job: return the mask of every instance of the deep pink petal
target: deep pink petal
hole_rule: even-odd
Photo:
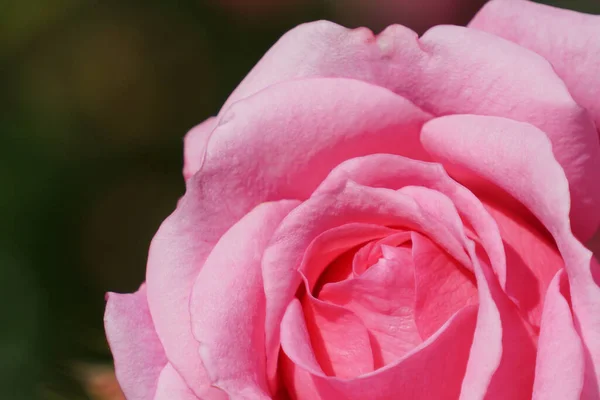
[[[563,271],[559,271],[550,283],[545,299],[545,304],[543,313],[536,366],[533,400],[579,400],[593,397],[582,396],[585,370],[585,357],[581,340],[576,330],[569,303],[565,295],[565,287],[568,292],[568,281]]]
[[[327,399],[340,398],[351,400],[390,400],[398,398],[399,393],[408,398],[438,399],[447,398],[457,398],[460,390],[460,383],[464,374],[476,318],[476,306],[471,306],[463,309],[449,320],[439,331],[404,357],[389,365],[373,372],[353,379],[342,379],[325,375],[316,361],[298,300],[293,300],[287,309],[281,323],[281,347],[291,362],[283,361],[283,372],[286,382],[294,384],[297,400]]]
[[[200,344],[200,354],[213,384],[235,398],[267,399],[271,397],[266,383],[264,348],[264,296],[260,264],[263,252],[273,233],[281,221],[299,202],[295,201],[281,201],[270,203],[263,203],[255,208],[224,234],[210,254],[197,278],[190,300],[193,334]]]
[[[187,385],[185,382],[171,364],[167,364],[160,374],[157,385],[156,394],[153,398],[155,400],[171,400],[175,399],[180,400],[200,400]],[[212,397],[205,397],[201,399],[212,400]]]
[[[354,277],[358,277],[371,266],[376,264],[383,256],[382,247],[389,246],[397,247],[410,241],[411,237],[411,233],[406,231],[399,231],[379,240],[370,242],[358,250],[355,254],[352,265],[352,272]]]
[[[551,281],[558,270],[563,268],[564,263],[553,241],[525,220],[491,203],[486,203],[486,208],[496,221],[500,230],[503,240],[507,258],[507,268],[508,272],[505,290],[523,313],[527,316],[527,320],[539,329],[544,301],[544,296]]]
[[[553,156],[551,145],[546,135],[532,126],[501,118],[466,115],[437,118],[423,128],[422,141],[434,158],[443,163],[450,169],[458,167],[495,184],[526,206],[552,235],[563,258],[570,285],[574,314],[586,351],[586,388],[597,386],[600,381],[600,371],[594,369],[600,362],[600,314],[598,310],[600,303],[600,288],[594,280],[592,269],[599,268],[591,253],[572,235],[569,220],[569,184],[560,165]],[[599,171],[589,173],[597,180]]]
[[[492,0],[485,5],[470,23],[469,27],[483,30],[517,43],[538,53],[550,61],[557,74],[563,79],[574,99],[591,113],[600,132],[600,103],[598,99],[600,91],[600,75],[598,71],[600,64],[600,16],[581,13],[549,6],[530,1],[516,0]]]
[[[422,341],[415,324],[414,305],[415,301],[414,274],[410,249],[389,247],[384,245],[383,257],[375,264],[358,277],[341,282],[331,283],[325,285],[319,295],[320,300],[342,306],[351,311],[361,319],[371,335],[375,369],[396,361],[419,345]]]
[[[207,144],[212,131],[216,125],[217,121],[216,117],[211,117],[193,128],[188,132],[184,138],[184,160],[183,175],[185,180],[189,179],[190,177],[200,169],[203,162]]]
[[[544,58],[532,51],[493,35],[473,29],[449,26],[434,27],[419,38],[409,29],[396,25],[388,28],[376,37],[367,29],[348,30],[330,22],[316,22],[299,26],[286,34],[269,51],[232,94],[222,109],[219,118],[228,119],[230,105],[278,82],[317,77],[342,77],[360,80],[384,87],[408,99],[434,115],[465,114],[496,115],[530,123],[542,129],[552,141],[554,154],[565,170],[572,189],[572,219],[575,235],[586,241],[596,229],[600,220],[600,189],[591,174],[600,169],[600,153],[596,129],[588,113],[574,101],[563,82]],[[269,155],[275,154],[282,146],[275,142],[264,150]],[[365,110],[356,114],[346,109],[344,120],[354,115],[369,116],[372,112]],[[314,110],[319,108],[312,103],[321,96],[315,94],[305,103]],[[289,169],[297,165],[295,157],[289,157]],[[253,134],[246,138],[250,144],[255,140]],[[238,148],[243,149],[248,145],[242,140]],[[275,107],[261,107],[262,110],[271,110]],[[395,153],[394,145],[390,144],[389,149]]]
[[[395,233],[395,230],[384,226],[359,223],[351,223],[335,227],[320,234],[312,241],[305,251],[302,262],[298,270],[306,277],[309,291],[312,291],[320,278],[330,264],[340,256],[355,247],[370,241],[386,237]]]
[[[143,400],[152,399],[156,391],[157,380],[167,361],[163,348],[156,334],[148,308],[145,284],[137,292],[130,294],[124,294],[108,293],[104,320],[107,338],[111,348],[114,359],[116,376],[123,391],[127,398],[133,400]]]
[[[325,374],[345,378],[350,378],[370,372],[375,369],[374,358],[368,331],[361,319],[348,309],[320,301],[306,293],[302,300],[302,305],[308,333],[313,347],[316,359]]]
[[[416,322],[421,336],[425,339],[438,330],[449,318],[466,305],[476,304],[478,300],[477,289],[474,281],[474,277],[447,254],[429,240],[421,235],[413,233],[412,238],[412,248],[415,267],[415,286],[416,293],[415,308]]]

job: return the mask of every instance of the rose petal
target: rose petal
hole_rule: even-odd
[[[486,31],[519,44],[536,52],[550,61],[557,74],[563,79],[574,99],[591,113],[600,132],[600,103],[598,99],[600,91],[600,75],[598,71],[600,64],[600,16],[581,13],[549,6],[530,1],[512,0],[492,0],[485,5],[469,24],[470,27]]]
[[[325,374],[338,377],[349,378],[373,371],[375,367],[369,333],[361,319],[348,309],[320,301],[308,293],[303,296],[302,305],[306,322],[307,331],[314,349],[315,357]]]
[[[583,341],[587,359],[584,391],[600,382],[600,371],[595,371],[593,365],[600,365],[600,315],[597,311],[600,303],[600,287],[595,283],[592,270],[599,268],[591,253],[572,235],[569,222],[569,184],[560,165],[553,156],[551,145],[544,133],[532,126],[501,118],[466,115],[458,115],[439,118],[426,125],[423,130],[422,137],[423,144],[436,160],[442,162],[449,168],[458,166],[492,182],[526,206],[553,236],[564,261],[570,285],[574,313]],[[589,174],[597,179],[600,170]],[[493,153],[480,149],[494,149]]]
[[[396,247],[410,241],[412,233],[404,231],[399,231],[388,236],[380,240],[369,242],[355,253],[352,265],[352,272],[354,277],[358,277],[363,273],[371,266],[377,263],[379,259],[383,257],[382,247],[391,246]]]
[[[296,368],[290,370],[288,361],[283,362],[285,381],[294,383],[296,399],[301,400],[340,398],[351,400],[360,400],[367,399],[380,400],[394,398],[400,393],[408,398],[456,398],[460,390],[460,383],[463,377],[476,317],[476,306],[470,306],[461,310],[454,316],[435,334],[404,357],[389,365],[373,372],[353,379],[342,379],[335,377],[329,377],[324,374],[316,361],[310,342],[298,300],[294,299],[288,306],[281,323],[281,339],[282,349]]]
[[[421,235],[413,233],[412,238],[413,247],[412,248],[415,267],[415,288],[416,292],[415,309],[416,323],[421,336],[426,339],[438,330],[449,318],[466,305],[476,304],[478,300],[477,289],[474,282],[474,277],[466,273],[465,269],[429,240]]]
[[[531,324],[539,329],[544,301],[544,296],[551,281],[557,271],[563,268],[564,263],[553,241],[526,221],[491,203],[486,203],[486,208],[496,221],[500,230],[507,256],[508,273],[505,290],[523,313]]]
[[[298,269],[306,278],[309,291],[313,291],[317,282],[328,267],[337,257],[357,246],[370,241],[378,239],[394,234],[397,231],[384,226],[359,223],[351,223],[335,227],[320,234],[312,241],[305,251],[301,265]]]
[[[536,370],[533,396],[533,400],[578,400],[584,398],[593,398],[586,396],[582,396],[585,370],[584,350],[579,336],[575,327],[571,311],[564,288],[568,288],[568,281],[563,271],[558,271],[550,284],[545,299],[545,305],[543,313],[536,365]]]
[[[192,390],[187,385],[176,370],[175,370],[171,364],[167,364],[160,374],[157,385],[156,394],[153,400],[171,400],[175,399],[180,400],[198,400],[199,398],[195,396]]]
[[[193,337],[190,319],[189,300],[194,281],[208,254],[218,239],[234,222],[224,213],[217,212],[224,204],[209,196],[213,193],[202,186],[193,177],[187,181],[187,192],[181,199],[175,212],[164,221],[155,236],[150,247],[146,275],[148,304],[156,330],[170,362],[193,391],[200,398],[211,395],[218,399],[224,397],[222,392],[210,387],[210,382],[198,353],[189,349],[197,349],[197,342]]]
[[[413,102],[434,115],[465,114],[496,115],[530,123],[542,129],[552,141],[554,154],[565,170],[571,187],[573,231],[580,238],[587,241],[600,222],[600,188],[591,175],[600,169],[600,152],[598,148],[598,133],[588,113],[575,102],[561,80],[547,61],[536,53],[518,45],[478,30],[449,26],[433,27],[420,38],[409,29],[396,25],[388,28],[376,37],[367,29],[349,30],[332,23],[323,21],[299,26],[282,37],[261,60],[232,94],[223,107],[219,116],[227,120],[230,105],[278,82],[317,77],[342,77],[360,80],[387,88]],[[281,146],[275,142],[264,150],[269,155],[274,155]],[[296,157],[288,157],[290,170],[296,161]],[[367,116],[371,113],[365,110],[355,115]],[[311,104],[319,95],[314,95],[306,103]],[[243,149],[248,144],[241,142],[238,148]],[[248,136],[248,143],[252,143],[254,136]],[[589,73],[595,73],[596,69],[588,68]],[[353,115],[350,110],[343,119]],[[292,135],[284,135],[286,140]]]
[[[376,369],[395,361],[417,347],[422,341],[415,324],[414,307],[415,299],[414,276],[410,249],[406,248],[402,249],[384,246],[384,257],[358,277],[341,282],[331,283],[325,285],[319,295],[321,301],[339,305],[351,311],[361,319],[371,335],[371,343]]]
[[[203,162],[207,144],[212,131],[216,125],[217,121],[216,117],[211,117],[193,128],[184,136],[184,160],[183,175],[185,180],[189,179],[190,177],[200,169]]]
[[[262,253],[280,222],[299,203],[295,201],[282,201],[273,203],[263,203],[255,208],[224,234],[207,259],[195,283],[190,300],[190,308],[194,336],[200,343],[200,354],[213,384],[235,398],[264,399],[270,398],[266,380],[264,354],[259,350],[264,348],[264,297],[260,265]]]
[[[137,292],[130,294],[124,294],[108,293],[104,321],[107,338],[114,358],[116,375],[124,394],[131,400],[143,400],[153,398],[156,391],[157,380],[167,361],[162,345],[157,337],[149,311],[146,295],[146,288],[144,283]]]

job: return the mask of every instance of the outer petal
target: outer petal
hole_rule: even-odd
[[[551,62],[558,75],[563,79],[575,100],[590,111],[600,134],[600,54],[600,16],[581,13],[552,7],[534,2],[521,0],[492,0],[486,4],[470,23],[470,27],[486,31],[517,43],[538,53]]]
[[[160,374],[157,385],[156,394],[153,400],[171,400],[175,399],[180,400],[200,400],[194,394],[171,364],[167,364]],[[211,398],[204,398],[207,400],[211,400]]]
[[[264,362],[264,293],[261,274],[260,263],[263,251],[279,223],[299,202],[293,201],[283,201],[271,203],[263,203],[255,208],[224,234],[209,256],[195,283],[190,302],[194,335],[200,343],[200,353],[213,384],[226,391],[232,399],[270,399],[269,390],[266,384],[266,375]],[[191,353],[195,349],[188,349]]]
[[[581,340],[576,330],[568,301],[565,297],[564,288],[568,288],[568,282],[563,271],[559,271],[550,284],[546,298],[542,321],[536,365],[536,375],[533,396],[533,400],[580,400],[584,381],[585,367],[585,357]]]
[[[157,331],[169,360],[199,397],[207,388],[200,383],[208,380],[200,358],[187,350],[196,346],[190,324],[189,299],[193,284],[211,250],[224,233],[255,206],[266,201],[289,198],[306,199],[335,164],[348,158],[373,152],[392,151],[414,155],[421,147],[418,139],[421,126],[430,117],[406,100],[384,89],[361,82],[337,79],[289,82],[272,87],[232,107],[229,114],[214,131],[202,170],[186,182],[187,189],[175,212],[163,222],[151,245],[147,269],[148,302]]]
[[[595,366],[600,365],[600,314],[598,310],[600,303],[600,288],[594,280],[593,270],[599,268],[591,253],[571,233],[569,221],[569,185],[562,169],[553,156],[551,146],[543,132],[531,126],[500,118],[463,115],[439,118],[426,125],[423,130],[422,141],[430,153],[449,168],[467,170],[496,185],[518,200],[527,207],[552,235],[565,262],[565,267],[569,280],[575,320],[578,325],[586,353],[586,381],[583,392],[599,385],[600,373]],[[493,153],[480,149],[494,149]]]
[[[183,174],[185,180],[189,179],[192,175],[200,169],[204,159],[206,148],[211,132],[215,128],[217,121],[216,117],[211,117],[193,128],[187,133],[184,139],[184,161]]]
[[[104,320],[107,337],[112,351],[115,363],[115,370],[120,386],[129,400],[148,400],[153,398],[156,391],[157,380],[167,361],[163,348],[156,334],[153,322],[149,312],[146,296],[146,288],[143,284],[138,291],[132,294],[124,294],[108,293]]]
[[[562,81],[543,57],[523,47],[478,30],[448,26],[433,27],[419,39],[415,33],[401,26],[392,26],[376,37],[366,29],[351,31],[329,22],[319,22],[300,26],[283,36],[248,75],[226,102],[219,117],[227,120],[229,106],[275,83],[294,79],[318,77],[345,77],[369,82],[389,89],[405,97],[434,115],[465,114],[496,115],[530,123],[545,131],[552,142],[554,154],[565,170],[572,190],[572,221],[574,233],[586,241],[596,229],[600,220],[600,189],[590,174],[600,169],[600,152],[596,129],[588,113],[575,102]]]

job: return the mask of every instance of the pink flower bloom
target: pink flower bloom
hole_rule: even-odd
[[[349,30],[325,21],[299,26],[282,37],[240,84],[217,115],[191,130],[185,138],[185,175],[187,190],[173,214],[165,220],[151,244],[145,283],[136,294],[109,294],[105,320],[107,335],[115,358],[116,374],[128,399],[516,399],[598,399],[600,395],[600,278],[598,262],[586,246],[600,222],[600,18],[517,0],[493,0],[481,10],[468,27],[437,26],[420,37],[407,28],[394,24],[375,37],[368,29]]]

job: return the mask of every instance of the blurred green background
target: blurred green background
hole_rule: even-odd
[[[183,135],[194,125],[217,113],[227,96],[261,56],[282,33],[302,22],[323,18],[349,25],[359,22],[362,11],[352,14],[344,0],[247,1],[237,0],[92,1],[88,0],[0,0],[0,214],[1,218],[0,241],[0,399],[92,399],[88,374],[111,362],[102,326],[105,291],[132,292],[143,282],[148,245],[159,224],[172,210],[185,189],[181,173]],[[552,3],[590,13],[600,13],[600,3],[596,0],[564,1]],[[441,22],[465,23],[483,0],[475,0]],[[422,31],[423,22],[400,15],[398,21]],[[378,31],[377,21],[369,20],[370,27]]]

